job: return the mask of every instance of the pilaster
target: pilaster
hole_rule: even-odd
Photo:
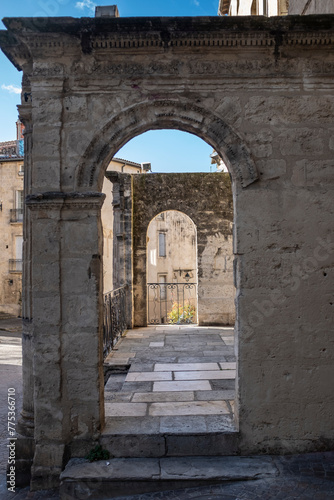
[[[102,239],[100,219],[100,210],[104,197],[101,193],[75,193],[47,192],[28,196],[26,203],[31,215],[31,240],[34,251],[31,262],[32,294],[34,407],[35,423],[35,452],[32,469],[31,489],[49,488],[57,485],[59,476],[65,462],[66,442],[96,440],[104,421],[102,354]]]

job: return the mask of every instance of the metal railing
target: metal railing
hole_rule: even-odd
[[[197,323],[197,283],[183,282],[185,283],[147,283],[148,324],[176,324]]]
[[[108,355],[122,334],[127,329],[126,318],[126,286],[124,286],[104,294],[104,326],[103,349],[104,358]]]
[[[16,209],[10,209],[10,222],[23,222],[23,208],[18,208]]]
[[[10,259],[9,262],[9,272],[12,273],[18,272],[22,272],[22,268],[23,262],[21,258],[21,260],[17,259]]]

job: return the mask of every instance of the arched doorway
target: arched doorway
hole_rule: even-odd
[[[159,214],[152,219],[147,230],[147,324],[196,324],[198,319],[197,292],[197,239],[196,228],[192,220],[182,212],[169,210]]]

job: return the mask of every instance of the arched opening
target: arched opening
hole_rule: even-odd
[[[197,324],[198,318],[197,279],[197,231],[194,223],[186,214],[172,209],[159,214],[152,219],[147,230],[147,324]]]
[[[173,129],[191,133],[207,142],[223,159],[232,177],[232,187],[246,187],[260,178],[247,145],[242,139],[239,134],[218,115],[208,111],[204,108],[182,99],[182,102],[175,100],[158,100],[150,102],[145,102],[122,110],[122,112],[110,118],[94,135],[84,153],[78,166],[74,180],[74,191],[94,190],[101,191],[105,172],[110,161],[125,144],[133,138],[150,130]],[[228,111],[230,105],[226,104]]]
[[[79,196],[100,196],[104,179],[109,163],[127,142],[147,131],[154,130],[173,129],[190,133],[208,143],[226,165],[230,175],[218,173],[208,174],[211,184],[202,200],[207,214],[218,214],[222,199],[220,184],[215,181],[219,178],[225,187],[232,192],[234,207],[232,218],[224,223],[232,242],[232,227],[235,238],[234,252],[238,253],[241,241],[236,230],[238,225],[238,206],[244,202],[244,189],[258,179],[258,173],[247,145],[233,127],[222,119],[223,107],[218,114],[184,99],[180,101],[165,99],[139,103],[123,110],[118,114],[102,119],[100,129],[96,130],[78,164],[72,186]],[[124,293],[128,325],[139,327],[147,325],[146,291],[146,232],[150,219],[162,211],[172,209],[184,211],[184,196],[178,196],[178,204],[161,206],[159,196],[154,205],[148,200],[143,200],[144,211],[132,213],[131,193],[136,189],[134,179],[142,178],[138,184],[145,184],[145,179],[152,178],[151,174],[127,176],[122,172],[118,172],[116,182],[119,201],[121,228],[130,227],[132,231],[119,231],[119,242],[123,265],[122,275],[132,277],[128,285],[126,281]],[[126,350],[118,347],[117,355],[121,355],[121,361],[115,358],[105,367],[99,366],[99,391],[95,395],[98,406],[101,426],[104,430],[100,440],[115,451],[115,439],[119,444],[119,457],[129,450],[122,449],[124,429],[130,432],[133,423],[121,421],[120,428],[115,419],[128,417],[129,409],[133,417],[149,413],[156,402],[142,401],[147,397],[133,390],[132,383],[141,384],[143,391],[159,392],[155,387],[156,383],[176,374],[153,375],[154,381],[146,379],[153,376],[143,374],[131,375],[131,371],[136,370],[134,361],[146,366],[145,348],[140,357],[131,348],[131,344],[123,342]],[[205,397],[205,405],[212,413],[206,420],[219,418],[219,423],[208,421],[205,443],[208,453],[235,454],[237,449],[238,405],[233,406],[234,394],[238,394],[237,362],[235,356],[239,346],[233,340],[233,330],[229,329],[225,336],[214,327],[205,326],[209,350],[205,352],[215,360],[205,364],[220,373],[201,385],[201,391],[207,389],[209,393]],[[174,339],[180,339],[177,347],[183,349],[183,355],[177,356],[178,362],[190,359],[198,369],[197,359],[202,367],[203,358],[199,360],[203,349],[202,342],[195,344],[187,334],[181,339],[178,332]],[[144,456],[148,453],[166,454],[169,444],[164,439],[158,451],[152,452],[158,439],[162,440],[159,429],[152,435],[154,441],[148,440],[149,449],[143,452],[137,433],[135,439],[137,444],[132,451],[132,456]],[[193,183],[187,197],[197,206],[197,195],[202,189],[201,174],[185,174],[185,182],[179,183],[183,190],[187,185],[188,178]],[[126,389],[118,395],[110,392],[109,380],[103,392],[103,382],[115,366],[126,373],[114,375],[124,379],[117,381],[118,387]],[[98,286],[99,343],[102,360],[103,332],[103,293],[101,280]],[[102,260],[97,258],[102,254],[102,224],[98,217],[98,253],[94,259],[95,271],[102,275]],[[145,339],[150,349],[160,348],[161,342],[156,330],[151,338]],[[241,295],[237,287],[236,292],[236,340],[241,317],[238,311]],[[203,434],[203,425],[198,420],[198,426],[190,428],[196,433],[195,441],[200,448],[204,438],[199,438],[199,433]],[[186,415],[182,414],[182,421],[176,432],[182,434],[189,418],[189,408],[186,404]],[[128,341],[133,337],[145,337],[145,332],[136,331],[126,335]],[[228,446],[221,447],[221,443],[214,434],[214,429],[221,433],[221,440],[227,439]],[[201,221],[195,214],[187,212],[198,228]],[[132,244],[138,248],[139,262],[133,259]],[[215,288],[217,301],[221,300],[221,286]],[[202,407],[198,400],[193,399],[192,408]],[[140,224],[142,231],[132,227],[133,220]],[[199,382],[197,379],[191,398],[196,398],[195,392]],[[221,391],[216,396],[218,400],[210,398],[216,390]],[[227,107],[226,112],[231,113],[229,101],[223,105]],[[189,380],[184,380],[183,387],[190,388]],[[214,234],[220,234],[221,221]],[[172,412],[175,406],[175,399],[172,395]],[[170,362],[176,356],[167,356]],[[163,399],[163,408],[169,402]],[[233,433],[225,437],[226,430]],[[216,203],[211,202],[214,193]],[[188,452],[182,448],[178,453]],[[233,267],[238,270],[238,261]],[[236,275],[236,284],[241,283]],[[189,357],[190,345],[193,351]],[[140,377],[135,382],[132,377]],[[205,243],[200,249],[205,250]],[[215,305],[214,300],[207,298]],[[162,392],[169,392],[168,388]]]
[[[122,157],[123,165],[111,172],[109,163],[106,175],[113,185],[113,195],[109,203],[118,214],[114,219],[114,236],[113,273],[117,262],[121,265],[116,274],[125,278],[113,280],[117,290],[124,285],[131,289],[132,309],[132,328],[127,328],[115,350],[110,353],[105,363],[105,412],[108,432],[112,434],[115,443],[117,419],[122,418],[123,432],[132,417],[147,417],[148,424],[156,427],[158,418],[171,416],[171,408],[176,406],[183,423],[174,425],[173,432],[181,433],[186,418],[195,418],[194,434],[198,437],[203,417],[209,428],[215,418],[220,417],[219,430],[235,430],[234,417],[235,379],[236,367],[233,329],[235,317],[234,300],[232,243],[233,211],[231,176],[222,168],[223,159],[209,147],[203,172],[192,172],[191,161],[178,158],[180,163],[190,163],[190,172],[178,172],[178,165],[170,155],[172,148],[160,152],[161,156],[168,156],[174,172],[155,173],[156,164],[152,163],[152,172],[123,172],[135,158],[125,158],[124,149],[117,154]],[[137,166],[151,160],[147,153],[138,159]],[[222,312],[228,299],[233,310]],[[108,446],[110,435],[104,433],[104,444]],[[207,442],[218,449],[211,438]],[[156,431],[154,439],[158,440],[160,431]],[[126,226],[130,232],[126,237]],[[133,456],[140,452],[133,450]],[[152,442],[149,454],[154,447]]]

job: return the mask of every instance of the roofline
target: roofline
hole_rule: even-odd
[[[128,165],[137,167],[141,168],[141,164],[139,163],[133,162],[125,159],[114,157],[113,157],[111,161],[114,161],[118,163],[126,164]]]
[[[21,157],[11,157],[5,158],[6,157],[2,158],[0,155],[0,163],[7,162],[19,161],[24,162],[24,158],[23,156]]]

